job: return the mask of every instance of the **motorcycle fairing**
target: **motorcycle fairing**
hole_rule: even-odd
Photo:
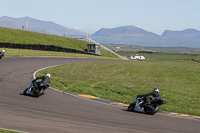
[[[141,109],[140,104],[144,103],[144,100],[142,98],[138,98],[137,96],[136,101],[136,103],[134,109],[134,111],[140,112],[144,112],[144,108],[142,108]]]
[[[33,82],[32,81],[29,85],[28,90],[27,88],[26,94],[32,94],[32,89],[34,86]]]

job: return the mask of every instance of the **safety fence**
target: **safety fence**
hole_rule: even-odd
[[[7,48],[22,49],[27,49],[34,50],[49,51],[64,52],[72,53],[87,54],[93,55],[95,54],[87,53],[87,52],[74,49],[64,48],[58,46],[50,45],[33,44],[22,44],[6,43],[0,43],[0,47],[3,48]]]

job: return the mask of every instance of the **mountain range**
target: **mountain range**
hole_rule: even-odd
[[[78,31],[74,29],[65,27],[50,21],[44,21],[36,19],[30,18],[31,17],[14,18],[9,17],[5,16],[1,17],[0,18],[0,26],[3,27],[18,29],[28,30],[30,31],[42,33],[49,34],[64,36],[62,35],[66,34],[64,35],[68,37],[75,36],[86,36],[86,33],[79,31]]]
[[[180,31],[175,31],[165,30],[162,35],[159,35],[152,32],[147,31],[141,28],[136,27],[132,25],[128,25],[130,26],[124,26],[113,28],[107,29],[109,28],[103,28],[97,31],[93,34],[88,36],[98,42],[102,44],[116,44],[133,45],[137,46],[156,47],[181,47],[200,48],[200,31],[199,31],[195,29],[187,29]],[[88,34],[74,29],[65,27],[50,21],[44,21],[27,17],[17,18],[13,18],[5,16],[1,17],[0,18],[0,26],[3,27],[18,29],[27,30],[41,33],[50,34],[69,37],[84,37]]]
[[[109,29],[102,28],[100,30],[93,34],[91,38],[98,42],[102,43],[103,44],[121,44],[132,45],[150,47],[183,47],[200,48],[200,31],[199,31],[195,29],[188,29],[180,31],[175,31],[165,30],[162,35],[158,35],[154,33],[146,31],[140,28],[131,25],[129,26],[123,26],[115,28]]]

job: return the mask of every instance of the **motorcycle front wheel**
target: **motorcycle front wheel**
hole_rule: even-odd
[[[158,112],[159,108],[159,105],[151,105],[151,107],[145,107],[144,110],[146,114],[151,114],[152,115]]]
[[[38,92],[33,94],[34,97],[38,97],[44,94],[44,89],[42,87],[41,90]]]

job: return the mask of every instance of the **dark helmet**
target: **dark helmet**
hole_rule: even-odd
[[[158,88],[154,88],[153,92],[159,92],[159,89]]]

